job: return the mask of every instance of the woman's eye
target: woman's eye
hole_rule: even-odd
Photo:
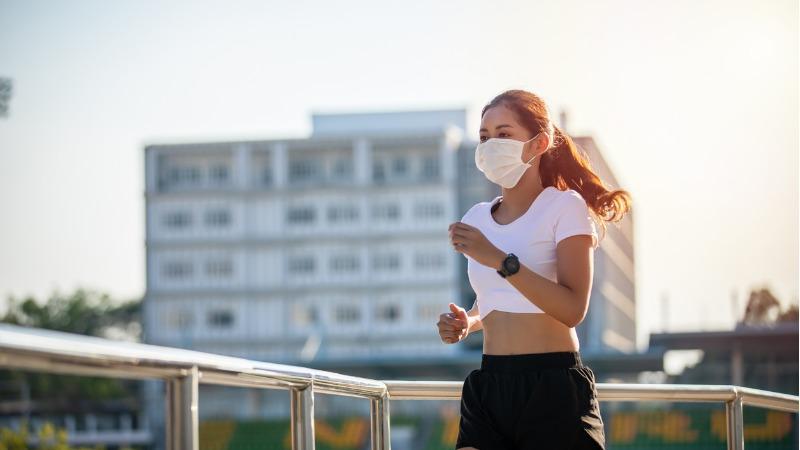
[[[488,139],[484,136],[480,136],[480,142],[484,142]]]
[[[510,136],[506,133],[502,133],[502,132],[497,136],[502,137],[507,137]]]

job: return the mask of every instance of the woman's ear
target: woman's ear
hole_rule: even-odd
[[[537,154],[542,155],[552,147],[553,143],[553,138],[550,134],[546,133],[542,133],[540,137],[537,145],[538,149]]]
[[[545,140],[544,138],[545,144],[545,148],[542,150],[543,152],[553,147],[554,141],[554,137],[550,134],[545,134]]]
[[[525,144],[524,151],[528,156],[526,160],[531,158],[531,156],[536,155],[540,155],[547,149],[550,144],[549,137],[546,133],[541,133]]]

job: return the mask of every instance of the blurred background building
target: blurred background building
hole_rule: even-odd
[[[448,247],[447,225],[459,210],[455,157],[461,147],[464,113],[457,110],[413,114],[314,116],[315,135],[307,139],[149,146],[146,150],[147,204],[147,283],[145,327],[148,342],[272,361],[300,362],[386,355],[441,355],[456,352],[455,347],[441,345],[433,327],[444,302],[458,298],[458,256]],[[406,131],[394,124],[408,122]]]

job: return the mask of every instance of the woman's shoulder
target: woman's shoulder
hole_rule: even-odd
[[[584,197],[576,190],[570,188],[562,190],[555,187],[556,194],[559,199],[563,202],[567,202],[586,203]]]
[[[488,208],[500,197],[497,196],[490,200],[482,201],[478,202],[473,205],[466,211],[462,217],[461,221],[467,223],[467,221],[472,219],[478,212],[486,208]]]

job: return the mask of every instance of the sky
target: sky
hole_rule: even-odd
[[[0,1],[0,76],[14,79],[9,115],[0,122],[0,297],[33,295],[39,298],[80,287],[107,292],[119,299],[139,298],[145,292],[143,145],[162,141],[302,137],[311,133],[310,113],[468,108],[468,136],[477,140],[480,108],[498,93],[511,88],[527,89],[543,97],[553,112],[567,111],[569,133],[594,137],[621,186],[633,196],[638,346],[644,348],[649,332],[729,328],[735,323],[734,295],[742,311],[750,290],[766,286],[786,305],[798,299],[798,5],[796,1],[729,0],[481,1],[216,1]]]

